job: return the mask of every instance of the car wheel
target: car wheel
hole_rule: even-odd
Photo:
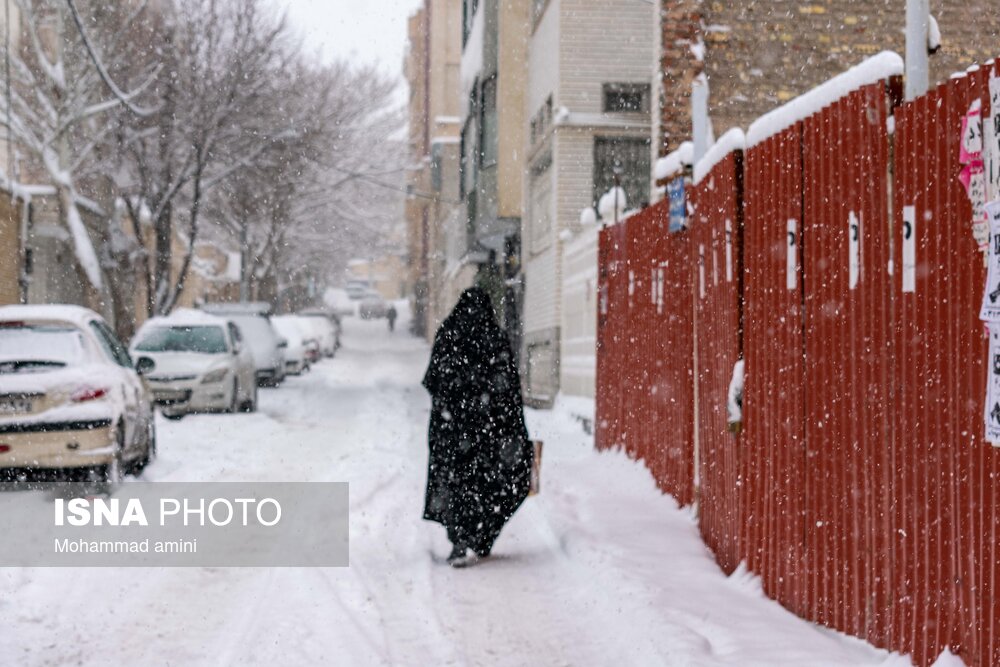
[[[252,398],[245,400],[241,407],[242,412],[247,413],[251,413],[256,412],[258,401],[258,387],[254,384]]]
[[[122,459],[125,442],[123,425],[119,424],[116,430],[114,455],[111,461],[103,465],[97,466],[91,469],[88,475],[88,481],[96,483],[98,492],[110,494],[121,482],[124,475],[124,465]]]
[[[146,445],[143,455],[135,461],[128,472],[134,476],[139,475],[156,457],[156,435],[155,420],[150,419],[147,428]]]

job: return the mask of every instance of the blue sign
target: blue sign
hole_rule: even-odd
[[[669,230],[671,233],[681,231],[686,229],[686,210],[684,177],[682,176],[669,181],[666,187],[669,204]]]

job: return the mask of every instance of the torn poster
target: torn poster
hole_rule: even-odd
[[[988,382],[984,414],[985,424],[985,439],[993,445],[1000,445],[1000,323],[990,322],[989,330]]]
[[[989,236],[989,231],[983,207],[986,201],[986,192],[987,182],[983,160],[983,137],[981,111],[981,101],[977,99],[972,102],[962,121],[962,131],[959,154],[959,160],[964,166],[958,176],[969,198],[973,211],[971,223],[973,236],[980,250],[986,253]]]
[[[989,322],[1000,322],[1000,199],[985,205],[984,210],[989,220],[989,237],[987,263],[987,275],[980,314],[980,319]]]

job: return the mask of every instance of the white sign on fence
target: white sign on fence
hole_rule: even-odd
[[[854,290],[859,280],[861,263],[860,258],[861,241],[860,240],[860,220],[853,210],[849,212],[848,226],[849,252],[849,289]]]
[[[787,222],[786,268],[786,286],[788,290],[794,290],[797,286],[798,258],[798,240],[797,221],[790,218]]]
[[[916,251],[916,237],[917,233],[916,224],[916,207],[912,206],[903,206],[902,249],[902,293],[915,293]]]
[[[706,295],[706,269],[705,265],[706,259],[705,248],[704,244],[699,244],[699,251],[698,261],[699,269],[699,298],[704,299]]]

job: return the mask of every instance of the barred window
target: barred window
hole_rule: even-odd
[[[595,137],[594,142],[593,202],[598,202],[601,196],[614,186],[616,171],[619,177],[621,186],[625,192],[628,208],[637,208],[649,201],[650,148],[650,138],[618,137]]]

